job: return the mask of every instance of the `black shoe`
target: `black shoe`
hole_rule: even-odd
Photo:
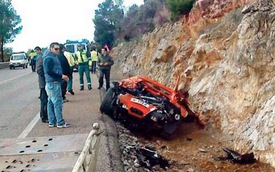
[[[91,90],[92,88],[93,87],[88,87],[88,90]]]
[[[80,91],[84,90],[84,87],[82,87],[81,86]]]
[[[72,91],[74,90],[69,90],[68,92],[73,95],[76,94]]]
[[[69,100],[65,98],[64,100],[63,98],[63,103],[69,102]]]
[[[99,86],[98,89],[101,89],[103,87]]]
[[[42,120],[42,123],[46,123],[50,122],[46,119],[47,120]]]

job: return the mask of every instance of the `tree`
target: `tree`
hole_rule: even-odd
[[[120,38],[124,38],[125,41],[129,41],[130,39],[151,31],[155,28],[156,22],[155,24],[155,19],[158,15],[165,5],[166,1],[164,0],[146,0],[148,1],[144,1],[144,5],[138,6],[135,4],[130,7],[127,12],[125,16],[121,21],[121,28],[123,28],[119,31],[117,31]]]
[[[124,0],[114,0],[116,6],[117,5],[120,9],[124,9],[124,5],[122,4],[124,4]]]
[[[94,38],[95,42],[99,43],[102,47],[106,44],[112,47],[116,38],[115,32],[120,29],[120,24],[121,20],[124,16],[123,10],[117,5],[114,4],[112,0],[105,0],[104,2],[98,5],[98,9],[96,10],[95,11],[95,16],[93,20],[95,27]]]
[[[13,42],[14,39],[16,35],[20,33],[22,29],[22,26],[20,25],[21,21],[21,19],[19,15],[17,15],[17,14],[11,3],[11,0],[0,0],[0,40],[1,58],[2,62],[4,62],[4,48],[3,48],[5,43]]]
[[[178,20],[179,17],[183,15],[189,14],[189,13],[193,7],[193,5],[195,2],[195,0],[167,0],[168,6],[171,13],[171,19],[174,21]]]

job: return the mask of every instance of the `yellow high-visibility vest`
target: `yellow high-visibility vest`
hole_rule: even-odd
[[[76,64],[75,60],[73,56],[70,52],[65,51],[64,54],[67,59],[68,63],[69,63],[70,67],[72,67]]]
[[[86,50],[82,50],[84,51],[77,51],[76,54],[78,64],[84,63],[88,62],[88,59],[86,54]]]
[[[91,61],[96,61],[97,63],[98,59],[98,55],[96,54],[99,54],[95,51],[91,51]]]

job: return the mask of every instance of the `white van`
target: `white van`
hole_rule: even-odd
[[[10,56],[10,60],[9,65],[10,69],[15,69],[15,67],[23,67],[23,69],[28,68],[28,59],[25,53],[24,52],[20,52],[18,53],[14,53]]]

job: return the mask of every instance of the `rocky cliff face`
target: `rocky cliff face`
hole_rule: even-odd
[[[275,8],[272,2],[267,5],[261,5],[252,1],[234,1],[222,2],[217,0],[210,3],[206,1],[198,1],[194,9],[189,16],[174,24],[168,24],[134,41],[121,44],[112,50],[112,55],[125,75],[143,75],[148,76],[166,85],[173,87],[178,76],[181,82],[189,91],[191,104],[193,109],[200,112],[209,125],[220,129],[233,140],[234,149],[242,151],[253,151],[261,161],[269,163],[275,167],[275,61]]]

